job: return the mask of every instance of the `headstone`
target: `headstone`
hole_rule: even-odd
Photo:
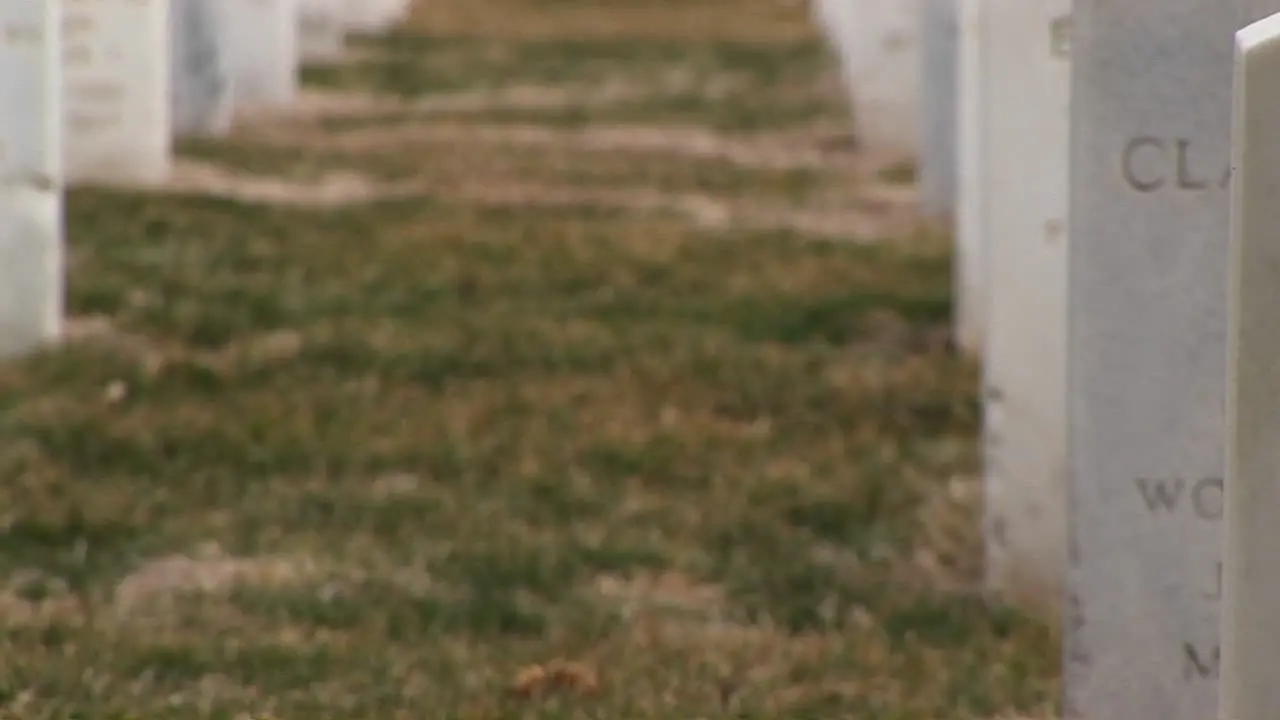
[[[407,18],[411,9],[411,0],[342,0],[345,5],[345,28],[350,31],[365,34],[384,33]]]
[[[957,73],[958,102],[956,127],[957,177],[957,212],[953,288],[954,337],[956,344],[963,352],[973,355],[981,353],[985,336],[986,320],[985,246],[987,234],[983,213],[988,183],[984,177],[983,124],[984,103],[981,97],[982,49],[980,38],[983,0],[958,0],[958,25],[959,29]]]
[[[1066,633],[1064,711],[1069,718],[1150,718],[1194,720],[1216,717],[1219,692],[1221,555],[1225,446],[1229,146],[1234,32],[1280,8],[1280,0],[1076,0],[1072,36],[1072,119],[1068,369],[1072,539]]]
[[[299,51],[304,62],[333,62],[341,59],[345,47],[346,17],[345,0],[299,0],[298,35]]]
[[[64,90],[64,159],[67,181],[146,183],[164,181],[171,165],[170,71],[170,24],[168,0],[64,0],[62,27]]]
[[[223,0],[224,21],[233,49],[232,79],[236,109],[288,105],[295,99],[298,86],[298,0]]]
[[[979,32],[983,50],[979,95],[983,98],[981,149],[985,171],[988,322],[984,353],[985,525],[988,585],[996,593],[1034,610],[1053,611],[1059,607],[1066,564],[1066,292],[1070,66],[1068,61],[1071,0],[985,0],[980,10]]]
[[[199,135],[216,136],[225,135],[232,127],[233,95],[229,34],[223,26],[224,15],[219,6],[228,0],[173,0],[171,11],[171,44],[172,62],[171,93],[173,131],[178,136]]]
[[[915,159],[918,142],[920,63],[918,43],[919,19],[919,0],[817,0],[815,9],[819,22],[826,28],[837,48],[850,98],[858,143],[869,151],[890,160]]]
[[[1280,338],[1275,321],[1275,308],[1280,307],[1280,168],[1280,14],[1244,28],[1237,36],[1232,162],[1233,166],[1228,349],[1227,480],[1229,488],[1225,512],[1221,717],[1236,720],[1272,720],[1280,716],[1280,683],[1276,683],[1280,659],[1280,567],[1274,554],[1280,543],[1280,413]]]
[[[0,168],[4,181],[0,192],[0,356],[7,357],[27,353],[60,335],[63,299],[61,75],[60,2],[27,0],[0,5],[0,106],[11,110],[0,117]]]
[[[920,121],[921,135],[918,178],[921,211],[927,217],[944,220],[950,219],[954,212],[956,197],[957,80],[958,36],[958,0],[921,0],[921,44]]]

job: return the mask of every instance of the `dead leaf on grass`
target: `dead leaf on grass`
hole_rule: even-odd
[[[511,689],[512,694],[518,697],[525,698],[540,696],[554,692],[566,692],[578,695],[587,695],[595,693],[599,687],[598,675],[594,669],[580,663],[556,660],[545,665],[534,665],[523,668],[517,675]]]

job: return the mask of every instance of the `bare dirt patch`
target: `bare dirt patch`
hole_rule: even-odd
[[[163,603],[180,596],[194,594],[217,594],[239,586],[276,587],[296,585],[315,579],[323,574],[321,566],[310,558],[285,556],[237,557],[225,555],[215,547],[196,556],[176,554],[147,561],[119,582],[113,592],[117,611],[126,615],[136,610]]]
[[[250,174],[194,160],[182,160],[175,164],[174,170],[167,183],[150,188],[157,192],[177,194],[209,195],[248,202],[308,207],[330,207],[349,204],[414,196],[423,192],[419,182],[379,182],[355,172],[331,172],[308,182]]]
[[[447,113],[482,113],[509,110],[551,110],[567,108],[596,107],[672,95],[696,89],[713,95],[727,91],[735,85],[735,78],[727,77],[710,84],[686,72],[675,71],[643,82],[630,78],[620,78],[591,84],[577,83],[558,85],[518,85],[469,91],[436,93],[425,97],[405,98],[369,93],[309,89],[300,93],[292,104],[286,107],[261,109],[241,115],[236,122],[237,131],[271,132],[278,129],[281,122],[314,121],[365,118],[394,112],[424,115]]]
[[[787,230],[814,237],[870,242],[907,233],[918,225],[914,188],[886,184],[866,187],[845,206],[827,209],[809,209],[747,201],[732,201],[690,193],[664,193],[642,188],[603,189],[578,186],[555,186],[486,181],[462,186],[446,186],[429,179],[379,181],[356,172],[329,172],[313,180],[302,181],[250,174],[204,162],[185,160],[178,163],[168,183],[151,187],[154,192],[214,196],[248,202],[300,207],[323,208],[424,196],[496,206],[557,207],[590,207],[646,213],[668,213],[683,217],[697,226],[716,231],[747,230]]]
[[[793,132],[784,134],[766,133],[735,137],[696,127],[664,126],[596,126],[572,130],[563,130],[534,125],[441,123],[417,120],[393,125],[320,133],[298,133],[278,127],[255,134],[255,139],[262,139],[274,145],[304,147],[312,146],[350,151],[374,151],[414,143],[444,144],[475,143],[517,146],[557,147],[584,152],[639,152],[675,155],[697,159],[725,161],[748,168],[773,169],[849,169],[874,164],[873,160],[847,150],[823,148],[817,133],[806,136]]]

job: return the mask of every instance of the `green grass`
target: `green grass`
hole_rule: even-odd
[[[841,111],[843,99],[822,91],[833,75],[827,50],[814,39],[783,42],[711,41],[697,42],[643,39],[518,40],[454,38],[402,34],[360,44],[366,55],[348,64],[309,68],[303,78],[314,86],[331,90],[370,90],[400,98],[427,98],[443,92],[473,92],[513,87],[531,89],[559,87],[606,90],[633,96],[606,108],[574,107],[510,110],[499,117],[570,126],[625,119],[658,122],[693,122],[718,129],[749,130],[800,125]]]
[[[251,136],[183,145],[185,153],[245,171],[295,177],[333,169],[426,180],[414,198],[317,210],[106,190],[77,189],[68,197],[69,311],[76,340],[0,368],[0,718],[230,718],[242,713],[281,718],[986,718],[1050,712],[1056,690],[1057,632],[1043,622],[978,597],[976,370],[948,348],[950,256],[946,239],[923,235],[861,245],[742,227],[705,228],[675,216],[583,202],[508,204],[461,200],[448,189],[466,181],[720,197],[793,208],[849,189],[839,168],[770,170],[675,153],[584,152],[569,145],[512,151],[480,142],[394,142],[353,150],[321,122],[298,127],[315,141],[287,146]],[[611,50],[586,42],[506,40],[391,39],[382,45],[404,76],[435,77],[419,90],[472,84],[571,83],[595,66],[641,78],[706,57],[716,72],[754,77],[755,88],[811,68],[811,51],[728,51],[691,40],[635,40]],[[677,122],[724,130],[715,111],[691,107]],[[632,125],[672,121],[672,116],[608,106]],[[341,82],[399,94],[358,70]],[[488,127],[508,122],[499,108],[470,113]],[[539,13],[580,12],[568,2],[537,5]],[[523,66],[476,58],[475,47]]]

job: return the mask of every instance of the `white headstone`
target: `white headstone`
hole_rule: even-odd
[[[919,0],[817,0],[815,10],[818,19],[837,48],[850,97],[857,137],[860,144],[872,152],[890,157],[915,158],[918,141],[920,66],[918,40],[919,24]]]
[[[948,220],[954,212],[956,200],[956,154],[957,118],[958,0],[921,0],[921,67],[922,75],[920,87],[921,133],[918,178],[921,212],[928,217]]]
[[[1280,303],[1280,121],[1280,14],[1242,29],[1237,38],[1232,160],[1233,167],[1229,289],[1227,456],[1227,500],[1225,512],[1221,717],[1236,720],[1272,720],[1280,717],[1280,611],[1280,566],[1275,553],[1280,544],[1280,364],[1280,336],[1274,314]]]
[[[985,520],[989,588],[1008,598],[1035,608],[1052,609],[1059,605],[1066,565],[1066,292],[1070,75],[1068,39],[1070,0],[985,0],[979,15],[983,65],[979,77],[984,138],[979,146],[984,154],[988,264],[987,281],[988,323],[984,356]]]
[[[1222,517],[1224,489],[1230,138],[1234,33],[1280,8],[1280,0],[1078,0],[1074,6],[1068,352],[1072,544],[1066,632],[1065,712],[1071,718],[1147,718],[1205,720],[1218,712]]]
[[[228,0],[172,0],[171,17],[171,53],[172,62],[171,93],[173,130],[176,135],[223,135],[230,131],[233,111],[233,93],[229,34],[223,26],[224,14],[219,7]]]
[[[64,0],[62,28],[64,88],[64,158],[67,181],[149,183],[163,181],[169,173],[171,156],[170,73],[170,24],[168,0]]]
[[[983,214],[988,183],[985,177],[983,142],[984,131],[982,89],[981,11],[984,0],[958,0],[959,54],[957,65],[958,96],[956,130],[957,174],[957,209],[953,289],[954,335],[957,346],[966,353],[977,354],[983,349],[986,324],[986,287],[985,274],[987,231]]]
[[[236,109],[285,105],[293,101],[297,93],[299,57],[298,48],[299,0],[223,0],[224,20],[233,50],[233,84]]]
[[[346,10],[345,0],[299,0],[298,36],[299,50],[303,62],[331,62],[341,59],[345,45],[346,20],[345,16]]]
[[[406,19],[411,8],[411,0],[342,0],[345,4],[345,23],[348,30],[360,33],[368,34],[385,32]]]
[[[60,70],[60,2],[27,0],[0,5],[0,106],[10,109],[0,117],[0,172],[4,173],[0,194],[0,356],[7,357],[26,353],[55,338],[60,334],[63,298],[61,77]]]

